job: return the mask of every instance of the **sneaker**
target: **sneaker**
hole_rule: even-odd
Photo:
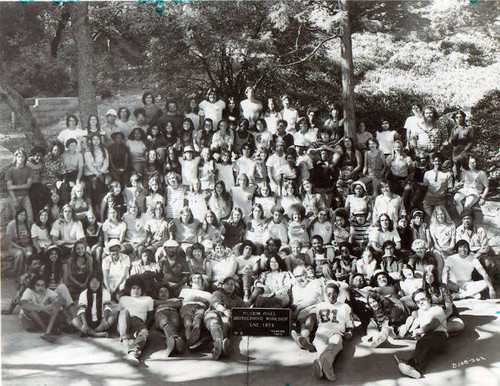
[[[196,350],[202,346],[210,340],[210,338],[209,337],[205,337],[199,340],[193,345],[189,345],[189,350],[193,351]]]
[[[379,333],[375,338],[371,344],[371,347],[375,348],[378,347],[386,341],[388,337],[387,334],[383,333]]]
[[[422,377],[422,374],[413,367],[410,365],[400,360],[399,365],[398,363],[398,368],[401,373],[415,379],[418,379]]]
[[[297,340],[297,342],[301,348],[308,350],[310,352],[314,352],[316,351],[315,347],[308,339],[303,336],[299,336]]]
[[[139,360],[134,352],[130,352],[126,355],[125,359],[131,366],[135,367],[139,366]]]
[[[319,360],[325,377],[332,382],[336,380],[336,377],[332,364],[330,364],[324,352],[320,357]]]
[[[201,331],[199,327],[195,326],[196,327],[193,327],[190,334],[188,335],[187,340],[188,345],[191,346],[195,345],[195,343],[199,340],[201,335]]]
[[[321,379],[323,376],[323,372],[322,368],[321,363],[318,358],[313,363],[313,376],[318,379]]]
[[[166,356],[169,357],[170,357],[174,350],[176,346],[176,342],[174,337],[169,337],[166,341]]]
[[[227,338],[225,338],[222,343],[223,351],[224,356],[229,356],[231,352],[231,347],[230,340]]]
[[[222,339],[215,339],[213,343],[213,347],[212,356],[213,360],[218,360],[220,357],[223,351],[223,343]]]
[[[40,337],[44,340],[50,343],[55,343],[56,341],[56,337],[53,335],[45,333],[46,334],[41,335]]]
[[[185,352],[186,348],[186,345],[184,341],[181,336],[177,336],[173,338],[175,339],[175,348],[177,352],[181,354]]]

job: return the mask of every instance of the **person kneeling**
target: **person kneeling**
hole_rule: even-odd
[[[47,288],[47,283],[44,277],[40,275],[35,275],[32,279],[29,286],[24,292],[20,300],[21,308],[19,316],[21,322],[26,331],[33,332],[43,331],[45,333],[40,337],[50,343],[54,343],[56,339],[55,335],[60,331],[59,326],[65,322],[60,311],[65,301],[55,292]]]
[[[114,324],[117,316],[112,314],[111,305],[111,296],[108,290],[103,288],[101,279],[96,276],[91,276],[86,289],[79,296],[77,315],[72,322],[75,328],[79,331],[81,337],[89,336],[96,337],[108,337],[108,331]]]
[[[157,296],[154,301],[155,311],[155,324],[156,328],[164,332],[166,341],[166,356],[169,357],[175,350],[179,353],[183,353],[185,349],[185,343],[183,339],[180,335],[180,331],[181,321],[179,313],[182,303],[181,299],[175,298],[169,298],[170,294],[168,284],[163,283],[158,286],[157,291]]]
[[[418,379],[422,377],[422,371],[426,362],[430,361],[436,354],[442,352],[447,348],[448,338],[446,316],[443,309],[439,305],[433,306],[430,298],[424,290],[419,289],[412,295],[414,302],[418,305],[418,310],[413,312],[406,322],[406,326],[410,326],[408,331],[414,336],[419,338],[412,356],[409,360],[404,361],[395,356],[395,358],[398,362],[398,368],[401,373],[410,377]]]
[[[138,366],[141,353],[146,344],[149,335],[148,328],[153,319],[154,301],[150,296],[143,296],[144,288],[144,284],[141,277],[134,275],[127,280],[125,287],[125,293],[130,295],[121,297],[117,308],[119,312],[118,325],[118,331],[120,335],[120,341],[123,342],[126,353],[126,360],[133,366]]]

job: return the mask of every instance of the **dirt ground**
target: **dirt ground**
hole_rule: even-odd
[[[325,380],[320,381],[312,377],[312,364],[317,355],[299,349],[291,338],[263,337],[233,337],[232,342],[232,354],[229,358],[218,361],[211,360],[210,348],[178,357],[165,358],[164,338],[156,331],[152,332],[140,366],[134,369],[124,362],[121,346],[116,337],[104,339],[81,338],[76,334],[63,334],[55,344],[46,343],[35,333],[24,332],[18,322],[18,308],[13,315],[1,317],[2,345],[2,380],[4,385],[46,385],[50,386],[85,385],[253,385],[281,385],[285,386],[327,384]],[[402,376],[398,371],[393,354],[406,359],[415,345],[412,341],[402,340],[393,345],[388,343],[376,349],[361,347],[359,332],[344,348],[335,365],[339,385],[385,385],[389,386],[422,385],[500,385],[500,300],[461,300],[457,305],[466,324],[466,330],[460,335],[450,339],[450,349],[427,366],[425,378],[415,380]],[[6,307],[14,291],[15,285],[12,279],[2,280],[2,308]]]

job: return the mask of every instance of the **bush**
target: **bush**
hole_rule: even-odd
[[[500,193],[499,189],[500,185],[500,152],[499,148],[500,142],[500,90],[497,89],[489,92],[471,108],[471,124],[477,128],[477,137],[476,144],[473,149],[473,153],[478,159],[480,167],[488,174],[492,191],[491,198],[499,198]]]

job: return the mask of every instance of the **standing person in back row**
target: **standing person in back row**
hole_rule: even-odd
[[[199,103],[199,109],[200,123],[206,119],[211,119],[214,127],[217,127],[219,122],[222,118],[224,109],[226,108],[226,104],[223,100],[219,99],[217,92],[214,88],[210,88],[207,92],[206,99]]]
[[[27,153],[22,149],[18,149],[14,154],[14,164],[5,172],[5,179],[9,196],[9,202],[12,208],[12,212],[16,212],[21,207],[25,209],[29,219],[33,219],[33,211],[31,202],[28,193],[32,183],[32,168],[26,165],[27,161]]]
[[[299,119],[299,114],[297,110],[291,105],[291,99],[288,94],[284,94],[281,98],[283,106],[283,110],[281,112],[282,118],[287,121],[288,125],[287,126],[287,132],[292,134],[296,132],[296,126]]]
[[[255,98],[255,92],[254,87],[248,86],[245,90],[246,99],[240,102],[241,117],[248,119],[250,129],[253,129],[257,120],[261,115],[263,110],[263,106],[261,102]]]

